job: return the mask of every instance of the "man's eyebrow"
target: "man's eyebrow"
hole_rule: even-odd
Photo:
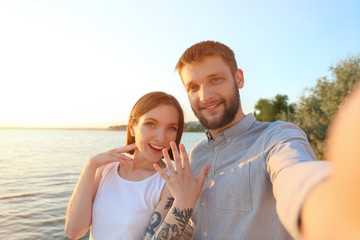
[[[227,75],[225,73],[221,72],[218,72],[211,74],[206,77],[209,78],[210,78],[218,76],[222,76]]]
[[[191,80],[184,85],[186,87],[193,85],[196,85],[196,82],[192,80]]]

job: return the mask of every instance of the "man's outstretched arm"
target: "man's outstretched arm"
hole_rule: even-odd
[[[308,240],[335,239],[346,239],[348,240],[360,238],[360,140],[360,84],[358,84],[340,109],[333,123],[329,129],[328,142],[326,154],[328,159],[333,162],[334,166],[333,173],[328,179],[315,188],[310,194],[305,202],[301,215],[301,226],[303,238]]]

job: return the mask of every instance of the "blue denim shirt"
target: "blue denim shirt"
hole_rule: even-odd
[[[197,144],[190,153],[190,160],[194,175],[198,176],[199,172],[206,165],[210,163],[211,167],[206,178],[203,190],[195,206],[192,218],[195,225],[193,239],[242,239],[251,240],[262,239],[266,240],[277,239],[300,239],[299,218],[302,205],[309,191],[321,181],[329,175],[329,162],[321,161],[314,161],[316,158],[303,131],[294,124],[280,121],[269,123],[257,122],[251,113],[236,124],[218,134],[215,140],[211,139],[209,135]]]

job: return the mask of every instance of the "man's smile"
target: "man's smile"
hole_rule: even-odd
[[[218,100],[220,101],[213,102],[209,104],[200,104],[199,107],[200,110],[203,110],[207,112],[212,112],[218,109],[218,108],[223,102],[222,100]]]

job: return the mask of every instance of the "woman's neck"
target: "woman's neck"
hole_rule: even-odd
[[[118,174],[119,172],[120,178],[121,177],[127,180],[134,181],[140,181],[145,179],[155,174],[156,170],[154,169],[153,165],[154,164],[149,161],[140,158],[134,155],[134,157],[133,157],[136,161],[136,162],[130,165],[119,165]],[[157,163],[161,168],[162,168],[166,167],[165,163],[160,159]]]

